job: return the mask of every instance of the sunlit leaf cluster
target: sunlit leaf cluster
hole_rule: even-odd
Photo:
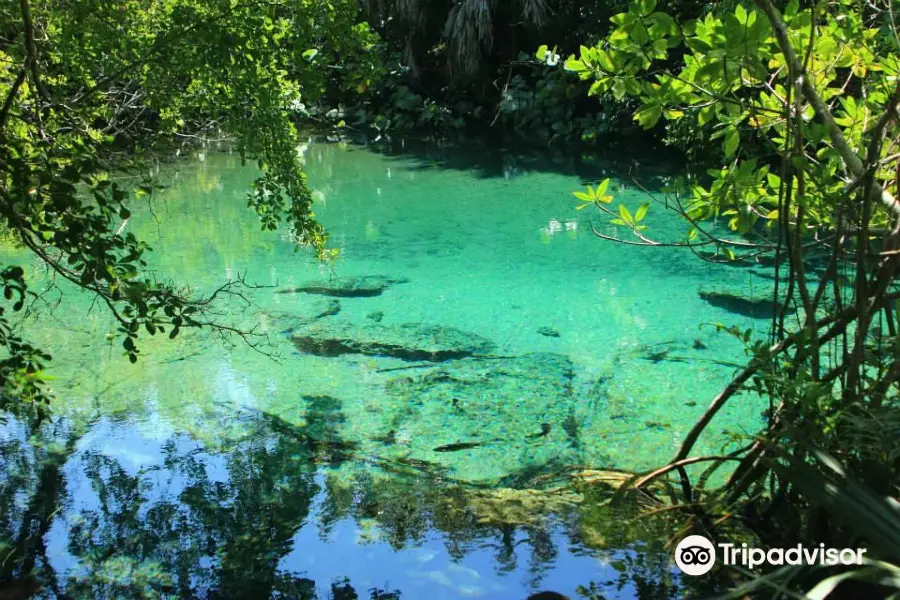
[[[837,217],[832,207],[841,203],[854,179],[847,169],[826,124],[816,117],[815,107],[806,100],[781,50],[770,22],[759,8],[741,4],[726,12],[711,11],[702,18],[683,22],[656,9],[656,0],[632,2],[628,11],[613,18],[614,30],[595,47],[582,47],[579,54],[565,61],[565,68],[592,82],[591,93],[638,98],[640,105],[633,118],[646,130],[661,122],[688,119],[707,131],[709,140],[720,145],[723,166],[681,188],[690,217],[700,219],[725,216],[731,229],[745,234],[780,217],[777,208],[783,175],[773,168],[772,161],[785,147],[792,151],[794,194],[803,194],[804,226],[809,232],[834,226]],[[889,3],[862,4],[845,0],[802,7],[796,1],[789,3],[783,14],[788,40],[797,48],[811,84],[831,110],[842,135],[855,153],[865,157],[875,123],[888,107],[900,73],[898,41],[890,31]],[[875,177],[884,187],[896,177],[897,142],[882,144]],[[885,137],[895,141],[900,130],[894,121]],[[888,212],[878,211],[875,226],[887,224]],[[799,203],[784,217],[795,220]],[[799,133],[790,130],[793,122],[800,124]],[[759,147],[770,156],[759,155]]]

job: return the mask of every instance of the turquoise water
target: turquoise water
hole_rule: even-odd
[[[46,579],[75,596],[317,597],[340,596],[342,584],[365,596],[398,592],[405,598],[520,598],[547,587],[574,596],[577,585],[619,580],[622,561],[643,565],[626,571],[631,579],[604,587],[607,597],[634,597],[638,577],[673,586],[667,558],[643,545],[649,534],[604,512],[575,479],[586,470],[645,470],[670,458],[697,417],[745,357],[739,342],[712,327],[716,322],[764,331],[767,322],[706,303],[697,291],[727,291],[765,299],[769,282],[742,269],[704,263],[685,251],[617,245],[594,237],[589,226],[615,232],[597,212],[579,211],[571,192],[604,177],[613,177],[610,189],[633,209],[647,199],[627,175],[633,161],[549,164],[506,149],[430,149],[375,153],[357,145],[309,144],[302,149],[318,214],[341,256],[327,266],[294,249],[286,232],[261,232],[244,198],[255,171],[227,152],[195,154],[164,176],[170,184],[124,226],[153,246],[152,268],[203,293],[241,277],[254,286],[216,306],[221,320],[255,332],[254,347],[205,332],[188,332],[174,341],[145,339],[140,362],[130,365],[117,342],[103,342],[113,324],[89,299],[63,286],[59,307],[44,306],[28,337],[51,349],[62,432],[61,486],[52,490],[61,508],[45,533]],[[381,341],[402,348],[479,346],[452,361],[404,360],[379,349],[322,356],[295,342],[301,338]],[[732,433],[751,432],[760,426],[760,403],[749,398],[726,407],[696,450],[719,452]],[[353,276],[378,282],[377,295],[335,298],[285,289],[332,285]],[[40,491],[39,451],[11,467],[20,432],[10,425],[4,439],[7,468],[32,474],[31,488]],[[646,218],[653,236],[679,238],[682,224],[656,207]],[[635,172],[652,190],[665,166],[638,164]],[[6,516],[7,527],[29,509],[20,497]],[[33,264],[29,274],[38,286],[47,284]]]

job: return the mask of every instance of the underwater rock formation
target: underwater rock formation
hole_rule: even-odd
[[[410,280],[403,278],[395,278],[379,275],[368,275],[370,276],[346,277],[340,277],[322,281],[311,281],[295,287],[280,289],[275,292],[279,294],[289,294],[302,293],[335,297],[371,297],[380,295],[389,287],[395,284],[406,283]]]
[[[751,299],[730,292],[704,291],[700,290],[698,294],[703,300],[712,305],[736,314],[753,318],[768,319],[772,317],[774,311],[780,310],[780,306],[768,298]],[[789,308],[788,312],[792,314],[793,310]]]
[[[328,299],[326,302],[326,306],[317,314],[312,319],[317,319],[322,318],[328,316],[333,316],[339,314],[341,310],[341,305],[339,300],[335,299]]]
[[[412,361],[420,360],[438,362],[467,357],[472,355],[489,353],[494,347],[492,342],[475,334],[448,327],[415,323],[392,325],[383,325],[376,323],[356,324],[330,321],[327,326],[315,324],[295,330],[290,338],[301,352],[322,356],[332,357],[348,354],[359,354],[377,356],[387,356]]]
[[[388,380],[386,390],[395,401],[394,406],[403,407],[394,426],[405,429],[414,441],[413,449],[434,460],[448,461],[465,460],[463,450],[471,450],[484,456],[482,477],[521,469],[538,459],[538,450],[548,458],[557,457],[559,451],[565,452],[574,445],[570,435],[579,433],[564,425],[578,403],[573,385],[574,366],[567,356],[551,353],[534,353],[516,357],[476,357],[444,363],[427,370],[406,371],[405,375]]]
[[[312,323],[321,319],[339,314],[342,308],[339,300],[335,298],[327,298],[311,296],[301,296],[284,311],[267,313],[275,327],[283,333],[289,333],[298,328]]]
[[[527,398],[531,401],[540,400],[550,403],[572,396],[572,380],[574,376],[574,366],[567,356],[553,353],[533,353],[515,357],[494,357],[474,358],[452,362],[419,375],[409,375],[392,379],[387,386],[389,392],[417,396],[421,398],[437,394],[446,400],[446,404],[466,410],[473,407],[473,403],[488,404],[487,408],[492,411],[498,408],[493,402],[486,402],[488,398],[509,399],[513,405]],[[527,430],[536,429],[532,423]]]

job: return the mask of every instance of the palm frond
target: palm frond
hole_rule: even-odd
[[[546,21],[550,14],[551,10],[546,0],[520,0],[520,5],[523,15],[527,21],[537,26],[542,26]]]
[[[493,43],[493,0],[460,0],[451,10],[445,25],[444,34],[448,41],[454,64],[460,67],[465,73],[473,73],[478,69],[483,51],[489,51]]]
[[[850,476],[843,465],[828,453],[813,449],[809,451],[817,460],[820,470],[795,457],[788,465],[776,464],[775,468],[785,480],[789,481],[809,500],[816,503],[865,538],[882,557],[895,561],[900,560],[900,511],[894,499],[882,497]]]
[[[810,600],[827,600],[836,589],[845,581],[854,580],[872,581],[883,587],[896,591],[900,590],[900,568],[892,564],[879,561],[870,561],[866,567],[845,572],[824,579],[815,585],[805,596]]]
[[[420,0],[396,0],[397,12],[402,18],[415,27],[422,28],[427,21],[427,9]]]

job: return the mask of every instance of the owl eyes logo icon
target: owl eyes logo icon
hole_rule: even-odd
[[[711,570],[715,563],[715,549],[711,541],[700,535],[692,535],[682,539],[675,550],[674,556],[676,564],[681,571],[687,575],[698,576],[705,574]]]

